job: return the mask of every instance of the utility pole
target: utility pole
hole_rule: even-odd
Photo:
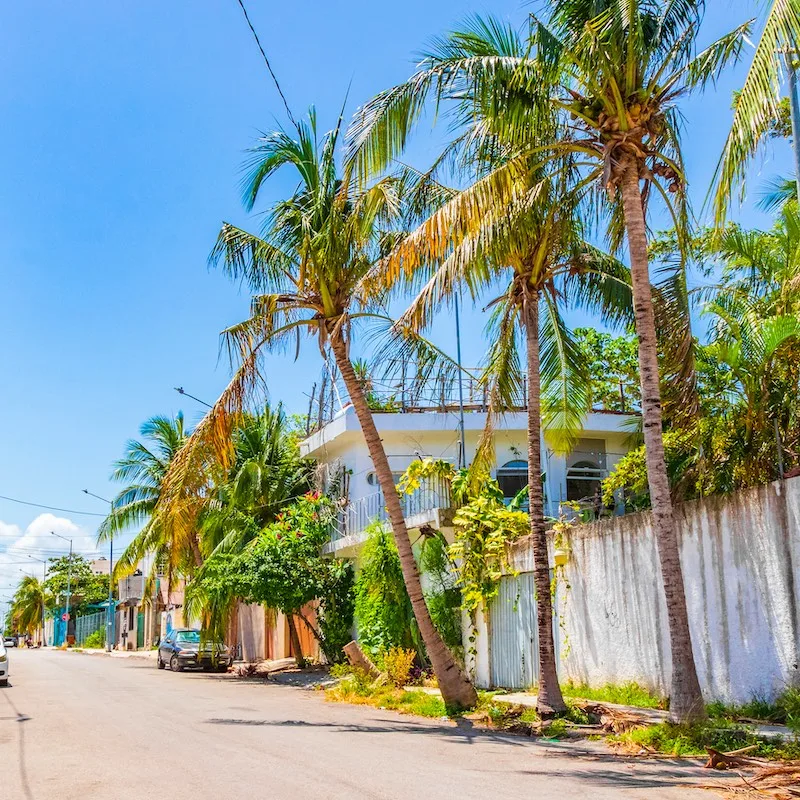
[[[109,539],[109,563],[107,611],[106,634],[106,651],[110,653],[113,649],[114,638],[115,634],[115,605],[113,595],[113,543],[114,525],[112,517],[114,509],[113,502],[106,499],[83,488],[82,492],[99,500],[109,505],[110,511],[109,518],[111,520]],[[182,387],[178,392],[184,394]]]
[[[51,531],[51,534],[57,537],[69,542],[69,551],[67,575],[67,587],[65,607],[66,624],[65,631],[65,643],[68,639],[68,635],[70,618],[71,578],[71,574],[73,547],[73,540]]]
[[[794,53],[789,50],[784,50],[784,57],[788,75],[789,95],[790,112],[792,135],[792,146],[794,159],[796,186],[796,193],[800,203],[800,106],[798,101],[797,82],[797,75],[792,60]]]
[[[459,413],[459,425],[460,441],[459,460],[458,467],[462,470],[466,465],[465,438],[465,424],[463,394],[462,365],[460,320],[459,311],[459,293],[457,290],[454,297],[457,355],[458,377]]]

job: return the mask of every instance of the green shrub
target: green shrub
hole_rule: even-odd
[[[383,665],[387,675],[389,682],[397,688],[401,688],[407,684],[411,670],[416,654],[415,650],[408,650],[397,647],[392,647],[383,656]]]
[[[398,553],[391,533],[383,524],[375,522],[368,527],[368,538],[362,550],[360,568],[356,579],[355,604],[359,643],[364,651],[373,657],[394,647],[413,648],[418,652],[422,650],[417,626],[403,577]]]
[[[678,725],[670,722],[629,731],[616,737],[611,737],[611,741],[638,748],[644,745],[658,752],[676,756],[697,756],[706,755],[709,747],[723,752],[727,752],[754,745],[757,749],[747,754],[756,757],[796,760],[800,755],[800,743],[777,740],[760,739],[750,728],[721,720],[715,720],[711,722],[689,725]]]
[[[100,628],[87,636],[83,644],[84,648],[100,649],[105,646],[105,629]]]

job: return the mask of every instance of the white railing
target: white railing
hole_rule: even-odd
[[[332,540],[337,541],[342,538],[362,533],[373,521],[383,522],[389,520],[383,493],[379,491],[348,503],[340,512]],[[419,488],[412,493],[399,496],[405,519],[436,508],[449,508],[452,504],[449,480],[441,478],[425,479]]]

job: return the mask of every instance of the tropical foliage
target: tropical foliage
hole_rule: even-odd
[[[349,639],[353,616],[353,570],[349,563],[323,557],[322,548],[330,539],[335,510],[331,502],[315,493],[307,493],[277,515],[275,520],[260,530],[239,554],[217,551],[207,559],[187,588],[186,601],[187,613],[203,616],[206,635],[219,635],[225,630],[232,598],[261,604],[286,614],[295,655],[301,664],[304,660],[296,626],[301,623],[309,629],[333,663],[341,658],[341,648]],[[317,603],[316,610],[310,608],[311,603]]]

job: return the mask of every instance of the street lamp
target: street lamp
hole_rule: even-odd
[[[113,541],[114,523],[112,517],[114,509],[113,502],[83,488],[83,493],[100,500],[108,504],[110,508],[110,513],[109,517],[111,520],[109,538],[109,568],[108,597],[106,643],[106,652],[112,652],[115,633],[115,612],[113,596]]]
[[[72,558],[73,548],[73,540],[51,531],[51,534],[65,541],[68,541],[70,546],[69,553],[67,575],[67,587],[65,609],[66,624],[65,631],[65,642],[68,642],[68,635],[70,616],[71,577]]]
[[[188,397],[205,406],[209,408],[213,408],[212,405],[192,395],[185,391],[183,387],[174,387],[175,391],[179,393],[180,395]]]

